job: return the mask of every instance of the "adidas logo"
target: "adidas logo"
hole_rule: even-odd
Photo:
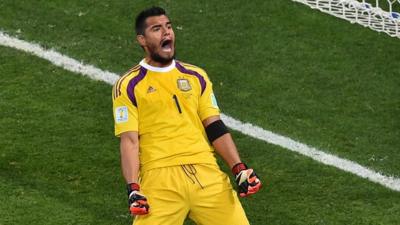
[[[150,86],[149,85],[149,89],[148,87],[147,93],[152,93],[156,91],[156,89],[154,87]]]

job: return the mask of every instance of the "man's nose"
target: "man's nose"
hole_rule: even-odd
[[[163,36],[167,36],[171,35],[171,33],[170,29],[169,29],[166,27],[164,27],[163,30]]]

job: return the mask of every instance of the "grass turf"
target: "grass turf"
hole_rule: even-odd
[[[79,59],[112,71],[122,72],[141,58],[141,50],[133,44],[132,27],[135,13],[147,5],[159,4],[167,8],[175,25],[178,41],[178,58],[204,67],[212,78],[220,105],[225,113],[332,152],[390,174],[398,175],[400,170],[396,151],[399,145],[399,73],[396,66],[400,58],[396,52],[399,46],[398,40],[320,13],[290,1],[256,2],[244,5],[237,0],[228,4],[215,1],[183,2],[160,1],[128,3],[124,2],[65,1],[1,1],[0,6],[0,28],[29,40],[33,40]],[[112,128],[109,87],[105,84],[88,80],[58,69],[39,60],[1,48],[1,126],[6,128],[1,132],[1,156],[2,200],[11,204],[0,207],[0,223],[11,224],[37,223],[60,224],[123,224],[130,220],[126,214],[125,195],[119,169],[116,140],[112,137]],[[399,224],[395,212],[399,210],[398,194],[368,182],[280,149],[236,134],[244,159],[257,168],[270,186],[257,197],[243,203],[253,224],[333,224]],[[29,207],[38,209],[32,213],[24,214]],[[57,214],[65,207],[65,217]]]
[[[1,153],[1,190],[4,194],[0,199],[4,203],[0,208],[0,224],[128,224],[130,219],[127,213],[123,183],[120,175],[118,159],[118,144],[116,139],[112,137],[112,120],[110,114],[109,85],[80,77],[52,66],[42,60],[5,48],[1,48],[1,56],[9,59],[0,68],[1,74],[5,74],[0,95],[4,100],[1,104],[1,122],[2,126],[0,146],[4,146]],[[256,196],[242,201],[252,224],[335,224],[339,223],[352,224],[397,224],[400,195],[360,178],[317,163],[309,159],[236,133],[234,133],[239,148],[245,149],[251,142],[252,151],[242,151],[242,158],[257,169],[267,186]]]
[[[9,32],[54,48],[73,57],[109,70],[121,73],[140,60],[143,51],[134,44],[133,27],[134,15],[143,8],[155,4],[161,5],[169,11],[174,24],[177,37],[178,58],[205,68],[214,82],[216,94],[225,113],[339,155],[388,174],[395,175],[400,174],[399,157],[396,153],[399,140],[400,130],[398,124],[400,107],[398,86],[400,81],[396,63],[400,60],[396,50],[400,48],[400,42],[396,39],[321,13],[291,1],[255,2],[246,5],[237,0],[227,4],[216,1],[199,2],[181,1],[140,1],[133,3],[122,2],[70,1],[44,1],[30,2],[1,1],[0,8],[1,15],[0,26]]]

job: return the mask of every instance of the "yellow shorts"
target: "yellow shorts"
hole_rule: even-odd
[[[132,224],[137,225],[182,225],[187,216],[199,225],[248,225],[249,223],[235,191],[233,190],[228,177],[225,173],[221,171],[217,165],[207,164],[190,165],[174,166],[149,170],[142,175],[141,180],[141,192],[147,197],[150,208],[149,214],[137,216]]]

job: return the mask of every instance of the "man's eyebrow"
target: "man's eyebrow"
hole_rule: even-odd
[[[152,26],[149,28],[151,29],[158,27],[161,27],[161,24],[157,24]]]
[[[148,29],[159,28],[157,27],[162,27],[162,25],[160,24],[156,24],[149,27],[151,28]],[[167,21],[169,22],[166,22],[166,25],[172,25],[171,21]]]

